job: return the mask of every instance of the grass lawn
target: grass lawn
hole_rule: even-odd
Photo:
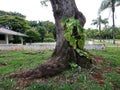
[[[6,75],[11,73],[16,72],[21,70],[22,71],[29,69],[31,69],[36,67],[41,63],[45,62],[47,58],[51,55],[52,52],[50,51],[0,51],[0,76]]]
[[[81,72],[79,73],[78,74],[78,69],[77,67],[71,70],[66,71],[54,77],[45,79],[41,79],[35,80],[28,85],[25,85],[26,84],[26,80],[21,83],[19,82],[22,80],[16,79],[1,79],[0,82],[0,90],[120,90],[120,48],[114,48],[110,47],[112,48],[108,48],[104,51],[91,50],[90,52],[95,55],[98,55],[103,57],[104,58],[105,58],[102,63],[95,65],[94,66],[95,70],[89,69],[89,70],[82,68]],[[37,67],[38,65],[46,61],[47,58],[51,55],[52,51],[0,51],[0,77],[10,74],[10,73],[23,71]],[[93,78],[93,76],[97,76],[97,78]],[[105,70],[108,69],[110,70]],[[24,88],[24,84],[25,86]],[[96,70],[98,71],[95,71]]]

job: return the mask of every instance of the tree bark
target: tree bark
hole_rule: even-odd
[[[81,61],[79,60],[83,58],[84,57],[80,57],[76,52],[69,44],[65,39],[64,36],[64,27],[61,26],[61,20],[64,18],[74,17],[74,18],[79,20],[81,26],[85,26],[84,25],[86,21],[86,19],[84,15],[80,12],[79,12],[77,7],[75,3],[75,0],[50,0],[53,10],[53,12],[55,20],[57,31],[55,32],[57,32],[56,36],[57,34],[57,38],[56,47],[54,53],[53,52],[53,57],[60,57],[68,62],[72,61],[76,61],[74,62],[78,63]],[[85,61],[84,64],[81,62],[81,66],[85,67],[83,66],[85,66]]]
[[[78,10],[75,3],[75,0],[50,0],[53,10],[53,15],[54,13],[55,20],[57,31],[56,30],[57,34],[57,38],[56,47],[54,52],[51,58],[50,57],[50,61],[42,65],[41,65],[35,69],[31,71],[29,71],[19,74],[12,74],[9,76],[10,78],[13,77],[36,78],[46,77],[53,76],[65,70],[70,68],[69,64],[70,62],[74,62],[81,66],[82,67],[86,67],[90,66],[91,62],[90,60],[87,60],[87,58],[82,56],[82,57],[74,50],[72,46],[69,45],[69,42],[66,41],[64,37],[64,29],[61,25],[61,20],[64,18],[74,17],[74,18],[79,20],[81,25],[84,26],[86,20],[85,19],[84,15],[80,12]]]
[[[80,12],[78,10],[75,3],[75,0],[50,0],[53,10],[55,20],[57,31],[57,39],[55,51],[53,55],[55,56],[58,55],[58,57],[61,53],[61,51],[65,52],[64,49],[69,48],[71,48],[68,44],[64,37],[64,29],[61,25],[61,20],[64,18],[74,17],[74,18],[79,20],[81,25],[84,26],[86,20],[83,14]],[[63,45],[66,44],[68,45]]]

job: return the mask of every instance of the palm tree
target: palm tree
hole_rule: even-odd
[[[103,0],[100,7],[99,12],[99,13],[104,10],[108,8],[111,8],[112,12],[112,21],[113,23],[112,28],[113,28],[112,32],[113,40],[113,44],[115,44],[115,36],[114,32],[115,28],[115,7],[120,5],[120,0]]]
[[[107,18],[103,19],[102,20],[101,15],[98,15],[100,16],[96,19],[93,19],[92,21],[92,25],[97,25],[98,28],[99,26],[99,33],[100,31],[99,35],[100,43],[102,38],[101,29],[101,24],[107,25],[106,24],[108,23],[108,19]]]

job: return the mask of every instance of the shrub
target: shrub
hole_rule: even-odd
[[[52,38],[46,38],[45,37],[44,42],[54,42],[56,41]]]
[[[120,39],[120,35],[116,35],[116,39]]]

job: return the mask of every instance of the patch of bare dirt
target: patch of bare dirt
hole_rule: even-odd
[[[0,66],[7,66],[7,63],[4,63],[0,62]]]
[[[103,73],[107,73],[111,71],[112,68],[108,66],[106,67],[98,67],[100,68],[97,67],[93,68],[92,71],[93,72],[95,73],[92,75],[92,79],[95,80],[97,80],[98,81],[100,85],[104,85],[104,80],[102,76]],[[105,59],[103,57],[96,55],[93,56],[94,60],[94,64],[97,65],[103,63],[101,62],[105,62]]]
[[[26,54],[33,55],[44,54],[44,52],[40,52],[42,51],[38,52],[28,52],[24,54]]]
[[[102,75],[103,74],[94,74],[96,75],[92,75],[92,79],[95,80],[97,80],[98,81],[100,85],[104,85],[104,81]]]
[[[104,61],[106,60],[102,57],[97,55],[93,55],[93,57],[95,64],[99,64],[103,62]]]

